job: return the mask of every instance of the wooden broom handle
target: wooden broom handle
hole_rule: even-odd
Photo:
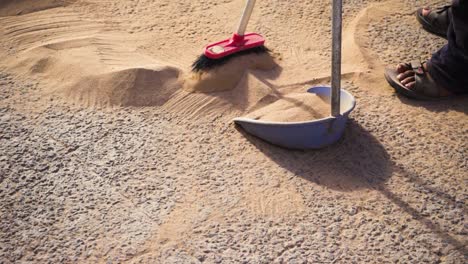
[[[253,10],[256,2],[256,0],[247,0],[247,2],[244,10],[238,27],[237,34],[240,36],[244,36],[248,24]]]

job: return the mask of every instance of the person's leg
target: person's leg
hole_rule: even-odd
[[[450,24],[448,32],[448,44],[434,54],[427,64],[427,68],[429,73],[435,81],[437,83],[446,88],[453,93],[459,94],[462,93],[468,93],[468,1],[464,0],[454,0],[452,6],[452,11],[450,15]]]
[[[442,97],[454,94],[468,93],[468,1],[464,0],[454,0],[450,17],[450,23],[448,33],[448,44],[438,51],[432,57],[423,67],[417,68],[408,64],[402,64],[398,65],[396,70],[387,69],[385,75],[390,84],[398,91],[402,92],[408,96],[423,99],[429,97]]]
[[[387,68],[385,71],[385,76],[390,85],[399,93],[410,98],[424,100],[428,100],[446,97],[452,95],[450,91],[437,84],[427,72],[427,64],[422,64],[418,61],[414,61],[410,63],[399,64],[396,69],[392,68]]]

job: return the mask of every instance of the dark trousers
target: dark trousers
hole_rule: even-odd
[[[457,94],[468,93],[468,0],[453,0],[452,7],[452,11],[449,15],[450,23],[448,31],[448,44],[434,54],[427,64],[429,73],[436,83],[445,88]]]

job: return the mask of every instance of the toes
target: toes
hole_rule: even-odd
[[[426,16],[430,14],[431,10],[429,7],[424,7],[422,10],[422,16]]]
[[[415,85],[415,83],[416,83],[414,79],[412,79],[414,80],[403,85],[405,86],[405,87],[409,89],[413,89]]]
[[[398,73],[402,73],[410,69],[408,65],[403,63],[402,64],[398,64],[397,67],[397,71]]]
[[[399,73],[403,73],[401,72],[405,71],[404,66],[404,64],[400,64],[398,65],[397,66],[397,72]]]
[[[415,80],[414,76],[410,76],[412,77],[408,77],[400,81],[401,83],[402,84],[406,86],[408,84],[415,81]]]
[[[408,70],[406,71],[405,71],[397,75],[397,79],[401,82],[405,79],[411,77],[415,78],[414,77],[414,71],[412,70]]]

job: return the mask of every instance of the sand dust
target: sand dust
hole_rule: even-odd
[[[252,54],[234,58],[228,63],[207,72],[191,73],[187,78],[184,87],[186,91],[207,93],[214,92],[220,92],[234,89],[239,83],[243,77],[247,72],[252,70],[269,71],[273,70],[277,65],[273,57],[267,53],[265,54]]]
[[[281,185],[282,188],[253,188],[249,190],[244,198],[246,203],[245,207],[250,209],[251,213],[257,216],[266,217],[286,217],[297,214],[303,213],[304,209],[304,202],[300,194],[291,188],[289,189]]]
[[[292,93],[281,97],[277,101],[246,115],[249,117],[258,120],[280,122],[298,122],[319,119],[326,117],[330,115],[330,104],[317,95],[310,93]]]

